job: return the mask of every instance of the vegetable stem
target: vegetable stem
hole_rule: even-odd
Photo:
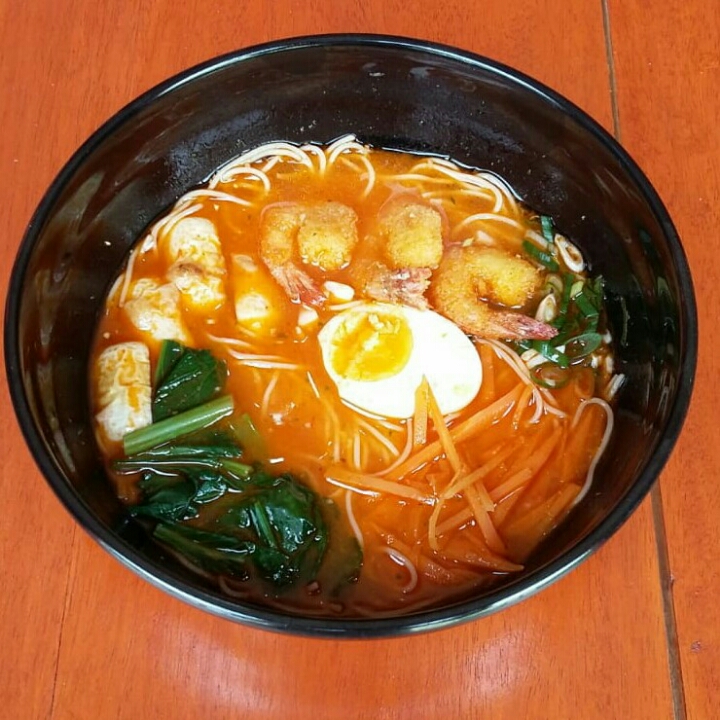
[[[184,412],[157,422],[129,433],[123,438],[123,444],[126,455],[131,455],[142,452],[161,444],[171,441],[209,426],[232,413],[234,406],[232,395],[226,395],[210,401]]]

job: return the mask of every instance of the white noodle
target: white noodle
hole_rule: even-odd
[[[506,224],[518,229],[522,229],[522,225],[514,219],[494,213],[478,213],[467,217],[455,226],[453,232],[454,234],[473,222],[498,222]]]
[[[161,232],[165,231],[169,232],[172,227],[182,219],[201,209],[202,205],[195,203],[187,203],[184,195],[178,202],[169,215],[153,225],[148,236],[145,239],[141,247],[142,253],[157,249],[158,239]]]
[[[209,184],[210,189],[214,188],[219,184],[225,184],[232,181],[241,175],[247,175],[251,179],[255,179],[260,180],[266,192],[269,192],[271,188],[270,180],[265,172],[257,168],[246,165],[234,166],[229,168],[224,171],[218,172],[213,178]]]
[[[525,233],[525,237],[543,250],[547,250],[549,247],[549,245],[545,238],[542,235],[530,228],[528,228]]]
[[[217,175],[226,173],[232,168],[244,165],[248,165],[267,158],[274,159],[276,163],[280,158],[288,158],[308,167],[312,169],[313,166],[312,161],[306,152],[297,146],[284,142],[271,142],[260,146],[249,151],[229,163],[218,171]],[[267,166],[262,171],[267,172]]]
[[[311,372],[308,369],[307,376],[308,382],[313,392],[314,396],[318,399],[320,399],[320,394]]]
[[[405,461],[410,455],[413,445],[413,420],[408,418],[406,427],[407,433],[406,441],[404,449],[393,463],[382,471],[375,473],[376,476],[381,477],[391,472]]]
[[[364,538],[360,528],[356,520],[352,506],[352,492],[346,490],[345,497],[345,502],[346,512],[349,523],[361,549],[364,550]]]
[[[619,374],[612,377],[608,383],[604,391],[607,400],[612,400],[615,396],[620,388],[623,384],[625,380],[625,374]]]
[[[271,356],[267,356],[238,352],[229,348],[225,348],[227,353],[236,361],[241,364],[250,367],[262,369],[281,369],[292,370],[303,369],[300,364],[290,362],[281,357]]]
[[[605,430],[600,444],[591,462],[583,487],[573,502],[573,506],[577,505],[585,496],[589,490],[592,484],[596,467],[609,442],[610,437],[614,426],[614,415],[612,410],[607,402],[599,398],[591,398],[580,405],[577,410],[571,425],[571,429],[576,426],[584,409],[590,405],[598,405],[605,411],[607,418]]]
[[[357,430],[353,438],[352,444],[352,448],[353,468],[357,471],[362,471],[361,462],[361,443],[360,430]]]
[[[334,478],[326,477],[326,482],[337,487],[362,495],[373,497],[379,497],[380,493],[362,488],[361,488],[344,483]]]
[[[272,375],[263,394],[263,397],[261,403],[260,414],[263,418],[269,416],[270,403],[272,394],[277,384],[280,374],[277,369]]]
[[[315,145],[307,144],[300,147],[305,152],[310,156],[314,156],[318,161],[318,171],[321,176],[324,176],[327,166],[327,160],[325,151],[321,148]]]
[[[136,252],[132,252],[129,259],[124,275],[118,306],[123,307],[126,301],[130,286],[134,267],[134,265],[137,254]]]
[[[330,145],[326,150],[327,156],[328,164],[334,163],[338,156],[347,152],[356,152],[362,154],[367,153],[367,148],[356,141],[355,135],[348,135],[339,139]]]
[[[475,241],[480,243],[491,247],[497,244],[496,240],[490,235],[484,231],[479,229],[474,230]]]
[[[220,202],[231,202],[246,207],[253,206],[251,202],[230,194],[218,190],[206,189],[199,189],[188,193],[182,198],[185,200],[208,199]]]
[[[400,452],[397,448],[391,441],[375,428],[367,422],[358,418],[357,422],[361,427],[369,433],[383,445],[395,458],[399,456]]]
[[[234,347],[245,349],[250,349],[254,346],[252,344],[246,341],[235,338],[229,338],[217,336],[209,333],[205,333],[207,337],[214,342],[227,345]]]
[[[113,305],[115,296],[118,292],[125,279],[125,272],[116,278],[109,291],[106,302]]]
[[[537,388],[533,388],[532,397],[535,404],[535,411],[533,415],[528,422],[530,424],[535,424],[539,421],[542,416],[543,412],[543,402]]]
[[[385,546],[382,548],[395,563],[407,570],[410,576],[409,581],[400,589],[404,593],[408,593],[416,588],[418,581],[418,574],[415,566],[409,558],[395,548]]]
[[[365,304],[365,301],[359,300],[348,301],[348,302],[329,305],[327,309],[334,312],[341,312],[345,310]]]
[[[230,585],[224,576],[221,575],[217,577],[218,585],[223,593],[231,597],[238,599],[247,599],[251,596],[249,590],[244,590],[236,589]]]
[[[367,184],[362,196],[363,199],[367,198],[375,185],[376,177],[376,173],[373,166],[365,155],[359,155],[355,157],[364,165],[366,170]],[[342,158],[343,164],[354,169],[354,164],[349,158]]]

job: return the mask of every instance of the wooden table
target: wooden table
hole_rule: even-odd
[[[681,437],[656,489],[618,534],[584,565],[540,595],[491,618],[433,634],[403,639],[359,642],[311,641],[246,629],[207,615],[161,593],[116,563],[72,521],[40,477],[14,423],[6,386],[0,394],[2,451],[0,549],[3,589],[0,595],[0,716],[13,719],[198,718],[374,718],[646,719],[720,717],[715,693],[720,674],[720,565],[718,561],[720,434],[719,292],[720,162],[720,4],[715,0],[689,0],[650,4],[642,0],[542,0],[473,2],[441,0],[238,1],[0,0],[0,175],[2,179],[0,273],[3,303],[12,262],[25,226],[42,193],[69,155],[98,125],[136,95],[187,66],[240,47],[290,35],[352,31],[402,34],[453,44],[505,62],[540,79],[576,102],[621,139],[655,184],[675,220],[694,271],[701,326],[700,356],[694,400]]]

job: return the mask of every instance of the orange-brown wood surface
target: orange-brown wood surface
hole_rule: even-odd
[[[720,507],[715,478],[720,459],[717,424],[720,402],[715,315],[718,309],[717,227],[720,223],[720,9],[716,0],[658,3],[652,13],[642,0],[545,0],[468,2],[443,0],[344,0],[334,3],[293,0],[246,3],[236,1],[0,0],[0,193],[0,285],[3,303],[9,274],[23,230],[42,193],[69,155],[99,124],[135,96],[171,74],[223,52],[280,37],[321,32],[383,32],[436,40],[484,54],[523,70],[565,94],[623,140],[662,194],[680,230],[693,269],[700,309],[701,351],[694,402],[685,429],[655,492],[610,542],[574,572],[537,596],[490,618],[432,634],[382,641],[314,641],[247,629],[207,615],[165,595],[119,565],[73,523],[37,472],[14,421],[6,386],[0,391],[2,447],[0,549],[3,586],[0,601],[0,717],[65,719],[144,718],[528,718],[717,718],[715,690],[720,679],[720,573],[716,559]]]

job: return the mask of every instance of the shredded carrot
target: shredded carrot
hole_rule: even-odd
[[[450,436],[455,443],[460,443],[498,420],[505,415],[517,400],[522,390],[518,383],[513,389],[489,406],[477,412],[477,413],[450,430]],[[423,449],[412,455],[387,475],[390,479],[397,480],[414,471],[439,456],[443,449],[439,440],[428,444]]]
[[[491,550],[503,556],[507,556],[507,550],[494,525],[490,516],[480,500],[475,487],[471,485],[465,489],[465,496],[469,503],[479,527],[488,546]]]
[[[441,496],[446,499],[464,491],[466,487],[475,484],[483,486],[481,492],[484,497],[484,501],[487,510],[492,510],[494,506],[493,502],[490,498],[484,485],[480,481],[489,474],[505,461],[512,453],[514,449],[512,445],[508,445],[492,456],[491,459],[469,474],[462,474],[448,486]]]
[[[421,448],[426,444],[427,440],[428,410],[428,401],[429,385],[426,377],[424,375],[422,380],[415,393],[415,408],[413,428],[413,449]]]
[[[507,559],[500,556],[495,553],[490,549],[482,538],[476,535],[474,535],[467,538],[470,545],[475,548],[479,549],[483,556],[495,564],[498,570],[510,572],[516,572],[522,570],[523,566],[512,562]]]
[[[513,412],[512,425],[513,429],[518,430],[522,415],[526,409],[533,394],[533,387],[528,384],[525,387],[516,406],[514,413]]]
[[[474,517],[472,512],[468,506],[455,514],[436,527],[436,534],[440,536],[463,525],[463,524]]]
[[[495,394],[494,363],[493,359],[494,355],[492,348],[487,345],[481,345],[479,351],[482,367],[482,382],[479,394],[479,399],[482,405],[486,405],[492,402],[495,398]]]
[[[451,436],[431,387],[427,383],[427,389],[428,411],[433,424],[444,452],[454,472],[460,471],[463,466],[463,464]]]
[[[583,471],[589,464],[595,450],[598,446],[606,420],[605,413],[598,407],[589,407],[583,413],[569,435],[566,451],[563,455],[560,475],[562,483],[578,479],[576,475],[584,475]]]
[[[421,492],[415,488],[374,476],[352,471],[340,466],[330,466],[326,472],[326,477],[329,483],[335,480],[343,486],[357,487],[380,493],[386,493],[432,505],[435,504],[435,499]]]
[[[556,488],[562,483],[559,475],[563,458],[559,451],[562,446],[562,439],[566,433],[564,424],[556,428],[553,432],[536,450],[525,466],[533,472],[533,478],[528,483],[518,506],[519,513],[523,513],[538,505],[555,492]]]
[[[523,561],[547,534],[557,526],[572,506],[572,502],[580,491],[580,487],[572,483],[563,486],[548,499],[511,523],[502,531],[510,552],[510,556],[519,561]]]
[[[492,501],[497,503],[520,488],[527,483],[533,475],[532,470],[527,467],[512,475],[499,486],[490,491],[489,495]]]
[[[493,516],[493,520],[496,527],[501,531],[507,518],[522,495],[523,492],[523,488],[518,488],[517,490],[509,494],[502,500],[497,503]]]
[[[430,517],[428,524],[428,542],[431,548],[436,551],[438,550],[437,534],[437,525],[439,517],[447,499],[446,497],[440,496],[437,500]],[[452,486],[460,474],[464,472],[464,468],[461,467],[453,476],[450,481],[449,486]]]

